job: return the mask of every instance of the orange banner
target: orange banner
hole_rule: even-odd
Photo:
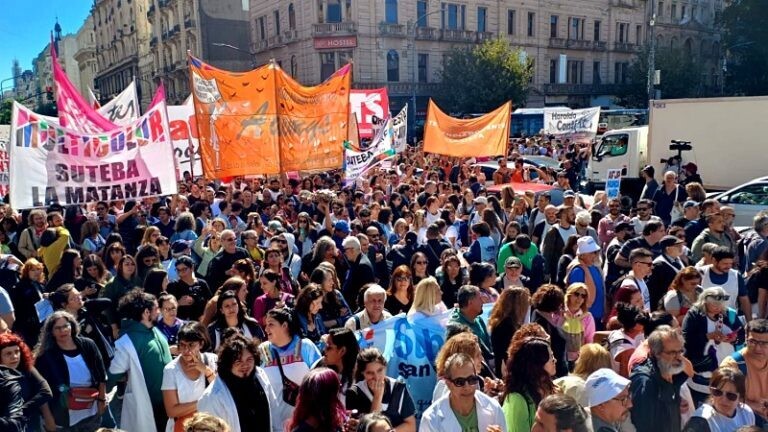
[[[511,102],[506,103],[495,110],[480,117],[469,119],[456,119],[446,114],[430,99],[428,109],[424,135],[424,151],[426,152],[457,157],[493,156],[505,154],[509,140],[511,113]]]
[[[190,56],[190,78],[198,128],[202,167],[207,178],[218,178],[244,175],[285,173],[286,172],[341,168],[343,160],[343,141],[347,139],[349,122],[349,93],[351,77],[351,65],[345,66],[323,83],[314,87],[305,87],[296,82],[276,64],[269,64],[248,72],[238,73],[218,69]]]

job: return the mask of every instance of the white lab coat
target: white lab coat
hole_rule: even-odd
[[[115,354],[109,369],[110,374],[118,374],[127,373],[128,380],[122,406],[121,421],[121,429],[128,431],[151,431],[156,429],[152,406],[145,382],[142,369],[137,352],[127,333],[115,341]]]
[[[204,412],[215,415],[223,419],[230,427],[230,432],[241,432],[238,415],[235,403],[229,390],[223,380],[217,377],[208,387],[203,394],[197,405],[198,412]],[[276,410],[276,405],[278,401],[282,402],[275,393],[264,371],[261,367],[256,367],[255,375],[264,390],[266,397],[269,402],[268,410],[273,432],[284,432],[284,427],[279,422],[279,417],[273,415]]]
[[[431,405],[424,413],[421,419],[418,432],[462,432],[461,427],[453,411],[450,406],[449,398],[449,394],[446,394]],[[475,393],[475,398],[479,431],[486,431],[489,425],[497,425],[501,427],[502,432],[507,432],[507,427],[505,418],[500,405],[496,400],[484,394],[478,390]]]

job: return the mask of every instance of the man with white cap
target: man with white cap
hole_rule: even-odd
[[[591,236],[585,236],[577,239],[577,258],[570,263],[566,279],[566,284],[569,285],[578,282],[586,283],[589,291],[587,300],[586,298],[587,305],[597,324],[601,321],[605,311],[605,290],[604,279],[601,270],[597,265],[601,249]]]
[[[488,199],[484,196],[479,196],[474,198],[473,202],[474,206],[474,211],[470,215],[469,226],[471,226],[482,221],[482,216],[483,210],[488,206]]]
[[[601,368],[592,373],[585,382],[585,394],[591,414],[593,432],[620,432],[620,426],[629,416],[633,404],[629,389],[630,381],[609,368]]]

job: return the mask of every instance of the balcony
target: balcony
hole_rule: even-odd
[[[621,52],[633,53],[641,51],[641,47],[638,45],[622,42],[615,42],[614,45],[614,51]]]
[[[566,39],[560,38],[551,38],[550,37],[548,46],[551,48],[561,48],[563,49],[567,47],[567,43]]]
[[[282,37],[282,43],[287,44],[293,43],[298,41],[298,31],[295,29],[290,29],[292,30],[287,30],[283,32]]]
[[[440,35],[438,29],[429,27],[416,27],[416,33],[415,38],[418,40],[439,40]]]
[[[390,95],[407,96],[411,96],[415,88],[416,96],[429,96],[433,95],[439,91],[441,84],[439,83],[417,83],[414,89],[414,84],[409,82],[355,82],[352,88],[359,89],[375,89],[385,87],[387,88]]]
[[[478,43],[482,43],[486,41],[494,39],[495,35],[491,32],[477,32],[477,41]]]
[[[614,84],[577,84],[564,83],[560,84],[542,84],[542,90],[545,95],[613,95],[621,93],[625,86]]]
[[[441,39],[445,41],[462,42],[475,42],[476,40],[475,32],[466,30],[450,29],[442,29],[441,34]]]
[[[275,47],[283,45],[282,35],[278,34],[279,35],[274,35],[268,38],[267,41],[267,46],[270,47]]]
[[[252,44],[252,51],[254,52],[258,52],[265,51],[268,47],[268,40],[260,40]]]
[[[169,30],[169,38],[174,36],[180,33],[181,28],[178,24],[173,27],[173,28]]]
[[[595,41],[593,44],[593,49],[597,51],[605,51],[607,47],[607,46],[606,42],[599,41]]]
[[[580,39],[579,40],[575,39],[567,39],[567,45],[569,49],[578,50],[593,50],[593,45],[592,41]]]
[[[379,23],[379,34],[384,37],[388,37],[403,38],[407,36],[406,26],[401,24],[383,23]]]
[[[313,24],[313,36],[317,37],[328,36],[353,35],[357,34],[357,26],[356,22],[348,21],[349,22],[331,23],[321,23]]]

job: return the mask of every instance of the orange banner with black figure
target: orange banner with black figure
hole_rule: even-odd
[[[424,137],[424,152],[457,157],[494,156],[505,155],[509,139],[510,129],[511,102],[506,103],[495,110],[480,117],[468,119],[458,119],[445,114],[430,98],[425,126]]]
[[[206,177],[213,178],[341,168],[343,161],[343,143],[347,138],[349,123],[349,93],[351,78],[351,64],[342,68],[319,86],[305,87],[296,82],[276,64],[272,63],[250,71],[239,73],[218,69],[190,56],[189,61],[191,83],[203,170]]]

